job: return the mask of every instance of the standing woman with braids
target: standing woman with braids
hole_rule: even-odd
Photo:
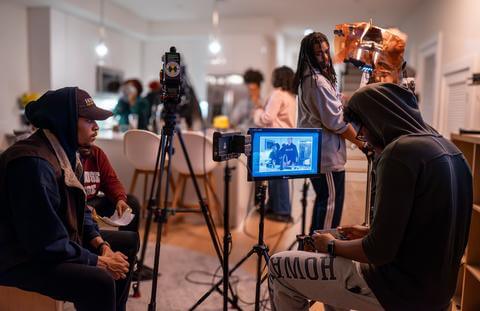
[[[302,39],[296,73],[294,79],[294,87],[298,95],[298,127],[305,128],[322,128],[321,163],[321,173],[319,177],[310,179],[316,193],[310,233],[316,230],[334,228],[339,225],[342,213],[345,187],[346,139],[354,143],[359,147],[363,149],[365,142],[356,139],[357,134],[354,128],[343,119],[343,106],[340,100],[340,94],[337,90],[337,81],[330,54],[330,45],[326,36],[318,32],[313,32]]]

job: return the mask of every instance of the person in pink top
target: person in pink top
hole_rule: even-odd
[[[286,66],[275,68],[272,74],[272,84],[274,88],[265,106],[263,107],[260,102],[256,105],[253,116],[255,125],[262,127],[273,128],[292,128],[296,127],[296,101],[295,96],[292,92],[292,86],[294,73],[292,69]]]
[[[258,102],[253,113],[253,119],[256,126],[270,128],[291,128],[296,127],[296,101],[293,92],[293,81],[294,73],[292,69],[286,66],[275,68],[272,74],[272,84],[274,88],[267,102],[264,107]],[[268,185],[269,199],[267,203],[266,217],[272,220],[287,222],[292,221],[289,194],[289,185],[287,180],[270,180]],[[285,144],[283,148],[272,146],[272,156],[280,158],[289,145]]]

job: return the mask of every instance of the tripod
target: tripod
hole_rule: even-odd
[[[305,177],[304,182],[302,188],[302,197],[301,202],[302,206],[301,225],[301,231],[300,235],[305,235],[306,229],[306,218],[307,200],[307,196],[310,184],[309,183],[307,179]],[[298,241],[296,238],[289,247],[288,250],[292,250],[295,245]]]
[[[214,227],[214,223],[210,212],[201,195],[200,189],[193,170],[181,132],[176,126],[176,116],[175,112],[176,104],[175,100],[166,100],[164,107],[165,111],[164,118],[165,123],[162,129],[161,138],[158,150],[153,179],[148,204],[148,215],[143,240],[138,274],[140,277],[145,255],[149,232],[153,216],[157,222],[157,228],[152,285],[151,298],[148,308],[149,311],[156,311],[156,298],[161,242],[163,224],[167,222],[169,214],[173,214],[177,212],[193,212],[189,209],[171,208],[167,208],[169,183],[169,177],[171,174],[171,161],[173,153],[173,138],[176,131],[185,158],[199,203],[201,211],[203,215],[217,256],[219,261],[223,266],[223,257],[218,236]],[[165,161],[168,156],[166,185],[164,193],[163,208],[160,208],[157,199],[160,195],[161,188],[165,166]],[[139,297],[140,286],[140,282],[138,278],[134,286],[135,296]],[[236,302],[231,299],[228,300],[235,306]],[[229,285],[228,287],[233,297],[233,291]],[[157,184],[157,171],[159,176]],[[157,187],[155,192],[155,186]]]
[[[259,230],[258,228],[259,233],[257,243],[230,271],[224,273],[224,275],[222,279],[212,286],[212,288],[207,292],[201,298],[190,310],[193,310],[197,307],[216,289],[235,271],[249,258],[253,255],[257,253],[257,276],[256,280],[255,303],[255,311],[260,311],[260,291],[261,283],[266,279],[262,277],[262,257],[267,264],[269,260],[268,246],[264,243],[264,230],[265,208],[266,192],[267,186],[266,181],[262,181],[260,188],[259,186],[260,206],[259,213],[260,211]]]
[[[372,183],[373,165],[372,165],[374,157],[374,152],[372,151],[368,151],[365,153],[367,158],[368,163],[367,174],[366,196],[365,209],[365,213],[364,217],[365,221],[364,225],[366,226],[370,226],[372,217],[372,211],[371,207],[372,203]]]

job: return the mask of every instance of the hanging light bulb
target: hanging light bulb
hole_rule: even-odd
[[[100,0],[100,24],[99,33],[100,39],[98,43],[95,47],[95,51],[100,60],[101,62],[108,53],[109,49],[105,43],[105,37],[104,16],[104,0]]]
[[[212,23],[213,33],[210,37],[210,39],[208,45],[208,49],[212,55],[217,56],[222,50],[222,45],[218,39],[218,25],[220,21],[220,15],[218,12],[217,0],[215,0],[213,8],[212,17]]]
[[[216,39],[215,38],[211,40],[208,47],[210,52],[214,55],[216,55],[221,52],[222,48],[220,42]]]
[[[214,27],[218,27],[219,21],[219,14],[217,9],[214,9],[213,13],[212,14],[212,24]]]
[[[97,45],[96,44],[95,51],[98,57],[103,58],[108,54],[108,48],[102,39]]]

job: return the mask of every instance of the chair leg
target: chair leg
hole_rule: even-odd
[[[174,179],[172,175],[172,173],[169,177],[169,181],[170,187],[172,193],[175,193],[176,189],[176,184]]]
[[[147,192],[149,177],[150,172],[146,171],[142,173],[144,173],[144,177],[143,196],[143,208],[142,213],[144,218],[145,217],[145,213],[148,207],[149,202],[146,200],[148,200],[147,196]]]
[[[130,185],[130,194],[133,194],[135,190],[136,183],[139,171],[136,169],[135,168],[134,173],[131,184]]]
[[[179,201],[181,193],[182,193],[185,186],[186,179],[184,175],[180,174],[179,173],[178,179],[176,184],[176,188],[174,192],[172,204],[172,207],[175,208],[178,206],[180,202]]]
[[[200,175],[202,176],[198,176],[198,179],[202,180],[203,184],[204,184],[204,188],[206,197],[206,202],[210,212],[211,213],[213,203],[212,205],[212,203],[207,179],[205,175]]]
[[[215,212],[220,224],[223,224],[223,219],[221,210],[221,206],[222,206],[218,197],[216,194],[215,185],[216,187],[216,180],[213,173],[211,172],[209,173],[208,174],[208,186],[212,192],[213,198],[215,202]]]

